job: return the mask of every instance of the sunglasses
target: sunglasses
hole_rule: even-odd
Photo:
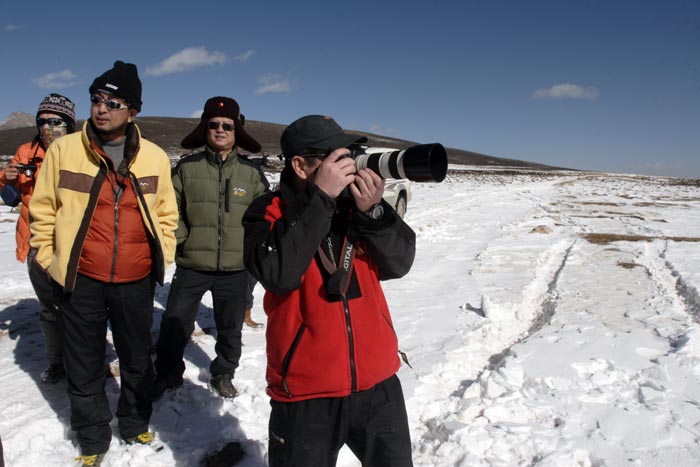
[[[60,118],[41,118],[37,117],[36,122],[37,126],[41,126],[48,125],[53,127],[65,125],[64,119]]]
[[[128,109],[129,106],[118,101],[111,99],[107,99],[97,95],[90,95],[90,100],[93,105],[99,105],[104,103],[108,110],[113,111],[113,110]]]
[[[224,131],[229,132],[233,131],[235,129],[235,125],[231,123],[224,123],[217,121],[211,121],[207,123],[210,130],[218,130],[220,126],[222,127]]]
[[[328,151],[320,153],[312,153],[300,154],[300,156],[305,158],[309,158],[313,157],[318,159],[323,160],[332,152],[332,150],[328,150]]]

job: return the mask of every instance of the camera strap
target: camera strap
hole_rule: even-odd
[[[356,242],[353,235],[345,235],[338,260],[336,264],[332,241],[330,236],[326,237],[325,248],[323,244],[319,245],[318,250],[319,256],[324,267],[330,275],[326,288],[327,295],[340,295],[344,296],[348,289],[353,268],[353,261],[356,250]]]
[[[31,159],[29,164],[36,165],[36,156],[39,148],[39,144],[37,144]],[[43,157],[42,160],[43,162]]]

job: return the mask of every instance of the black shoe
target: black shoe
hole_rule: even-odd
[[[211,387],[215,389],[220,396],[224,398],[235,398],[238,394],[238,392],[232,383],[233,374],[224,373],[224,374],[213,375],[210,382]]]
[[[183,379],[181,376],[179,377],[170,376],[170,377],[163,376],[163,377],[157,375],[153,385],[152,398],[154,401],[160,399],[166,391],[170,391],[175,389],[183,385]]]
[[[50,364],[47,369],[42,372],[40,377],[42,383],[50,384],[54,384],[60,381],[65,378],[66,374],[64,369],[63,364]]]

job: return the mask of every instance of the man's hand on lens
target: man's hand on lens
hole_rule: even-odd
[[[329,196],[336,199],[348,185],[354,181],[356,169],[354,160],[349,157],[349,150],[345,148],[341,148],[335,150],[329,154],[316,170],[313,181],[316,186]]]
[[[355,200],[356,208],[361,212],[368,212],[373,205],[381,202],[384,190],[385,180],[370,169],[365,168],[359,171],[355,176],[354,183],[350,185],[350,191]]]

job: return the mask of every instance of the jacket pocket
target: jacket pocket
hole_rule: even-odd
[[[395,338],[396,337],[398,340],[398,335],[397,335],[392,323],[384,312],[381,312],[381,314],[382,318],[393,334]]]
[[[288,397],[292,398],[293,395],[290,390],[288,385],[287,376],[292,359],[302,337],[306,327],[304,324],[301,324],[290,347],[285,355],[282,366],[282,370],[281,372],[283,388]]]

